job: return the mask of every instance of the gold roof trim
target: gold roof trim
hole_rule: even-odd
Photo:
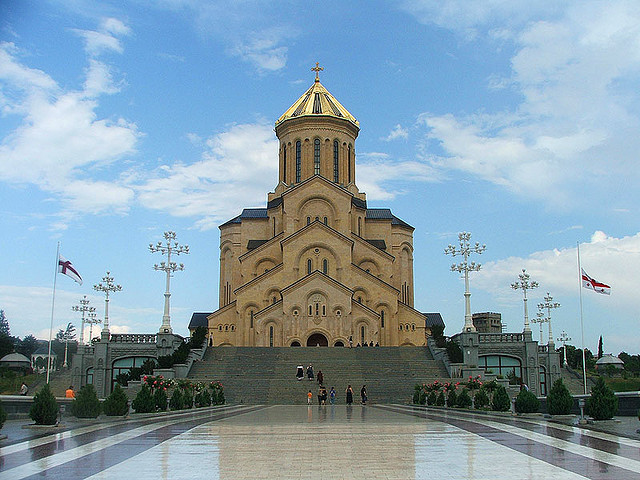
[[[275,123],[276,126],[289,119],[304,116],[319,115],[345,119],[359,128],[359,122],[350,113],[347,109],[343,107],[333,95],[316,79],[313,84]]]

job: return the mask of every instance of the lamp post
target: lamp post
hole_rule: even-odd
[[[548,291],[544,298],[544,302],[538,304],[538,309],[547,309],[547,314],[549,334],[549,345],[552,346],[554,345],[553,334],[552,336],[551,317],[551,310],[558,308],[561,306],[558,302],[553,302],[553,298]]]
[[[529,324],[527,305],[527,291],[538,287],[539,286],[538,282],[534,281],[530,281],[530,275],[526,273],[526,269],[522,269],[522,273],[519,276],[519,280],[511,284],[511,288],[515,290],[523,290],[524,306],[524,332],[531,332]]]
[[[568,364],[566,354],[566,342],[572,340],[564,330],[563,330],[560,336],[557,340],[561,342],[562,342],[563,348],[563,365],[566,367]]]
[[[158,240],[157,245],[149,244],[149,249],[151,253],[159,252],[167,257],[166,263],[164,260],[159,264],[155,264],[153,268],[157,271],[164,271],[166,274],[166,286],[163,318],[159,333],[172,333],[170,321],[170,282],[171,274],[176,271],[180,271],[184,270],[184,264],[171,261],[171,255],[189,254],[189,249],[188,245],[179,245],[176,240],[176,233],[172,231],[166,231],[164,234],[165,244]]]
[[[96,314],[92,312],[89,312],[87,316],[86,323],[89,324],[90,329],[89,336],[89,344],[91,344],[92,340],[92,328],[93,324],[99,324],[102,322],[101,320],[96,318]]]
[[[72,311],[81,312],[82,316],[81,329],[80,340],[81,344],[85,345],[84,338],[84,331],[86,319],[86,315],[84,314],[95,312],[95,307],[89,307],[90,300],[88,300],[86,294],[82,297],[84,298],[79,301],[79,305],[72,306]]]
[[[460,232],[458,236],[460,246],[457,248],[450,244],[444,251],[445,254],[454,256],[463,256],[463,261],[457,264],[451,265],[451,271],[458,272],[464,272],[465,284],[465,324],[463,330],[465,332],[472,332],[476,331],[472,321],[470,305],[469,278],[469,272],[474,271],[480,271],[481,264],[473,262],[468,262],[469,255],[473,253],[481,254],[486,250],[486,245],[480,245],[478,241],[472,247],[470,244],[471,233],[467,232]]]
[[[537,311],[536,318],[531,319],[532,324],[533,323],[538,323],[539,325],[539,329],[540,333],[539,338],[539,344],[542,345],[543,333],[543,331],[542,324],[548,322],[548,318],[543,314],[545,313],[541,311]]]
[[[109,319],[108,315],[109,295],[112,292],[122,291],[121,285],[117,285],[113,283],[114,278],[111,276],[109,271],[107,271],[101,282],[93,286],[94,290],[101,291],[105,293],[105,311],[103,329],[103,335],[109,335]]]

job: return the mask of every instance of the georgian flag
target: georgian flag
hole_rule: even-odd
[[[591,289],[598,293],[610,295],[611,287],[592,278],[581,268],[582,282],[582,286],[586,288]]]
[[[83,281],[81,276],[78,272],[73,266],[72,263],[61,255],[59,255],[58,264],[58,272],[69,277],[75,281],[82,286]]]

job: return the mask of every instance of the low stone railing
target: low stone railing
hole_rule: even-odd
[[[111,334],[110,338],[110,342],[121,343],[130,343],[139,344],[143,343],[148,344],[157,342],[157,334]]]
[[[524,338],[523,333],[481,333],[478,335],[479,343],[510,343],[523,342]]]

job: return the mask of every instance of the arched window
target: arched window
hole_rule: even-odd
[[[323,223],[326,225],[328,225],[328,217],[324,216],[323,219]]]
[[[231,325],[230,328],[230,329],[232,332],[235,331],[235,325]]]
[[[229,325],[225,325],[224,330],[227,331],[229,330]]]
[[[323,273],[326,274],[328,273],[328,261],[327,259],[323,259]]]
[[[301,142],[298,140],[296,143],[296,151],[295,153],[296,157],[295,161],[296,175],[295,179],[296,183],[297,183],[301,181]]]
[[[271,326],[269,328],[269,346],[272,347],[274,346],[274,328],[275,327]]]
[[[357,224],[357,232],[358,236],[361,236],[361,217],[358,217]]]
[[[278,301],[277,300],[276,296],[273,296],[272,299],[272,304],[274,304]]]
[[[315,315],[318,316],[319,314],[319,304],[317,301],[315,304]]]
[[[312,309],[312,305],[309,305],[309,316],[313,315]]]
[[[325,316],[326,316],[326,305],[323,304],[322,307],[322,315]]]
[[[546,371],[546,370],[544,366],[540,365],[539,368],[539,372],[540,394],[546,397],[547,393]]]
[[[364,345],[365,339],[365,326],[361,326],[360,328],[361,344]]]
[[[314,141],[314,174],[318,175],[319,173],[320,175],[320,139],[316,138]]]
[[[254,328],[254,312],[252,309],[250,312],[250,328]]]
[[[415,324],[412,324],[411,327],[412,331],[415,331]]]
[[[522,369],[520,360],[517,358],[500,355],[488,355],[479,357],[479,367],[496,375],[501,375],[506,378],[513,377],[520,381],[522,380]]]
[[[223,329],[223,325],[219,325],[218,327],[219,331],[222,331]]]
[[[310,274],[312,271],[312,261],[313,260],[309,259],[307,261],[307,274]]]
[[[308,226],[311,222],[311,217],[309,216],[307,216],[306,220]]]
[[[401,323],[399,326],[399,330],[402,331],[403,327]]]
[[[349,145],[348,148],[348,156],[347,160],[348,166],[348,183],[351,183],[351,145]]]
[[[380,313],[381,321],[381,328],[384,328],[385,326],[385,313],[383,309]]]
[[[286,144],[283,144],[283,180],[286,184],[286,176],[287,170],[286,172],[287,165],[286,148]]]
[[[333,157],[334,182],[338,183],[339,181],[339,158],[338,154],[339,150],[339,144],[337,140],[335,140],[333,146]]]

